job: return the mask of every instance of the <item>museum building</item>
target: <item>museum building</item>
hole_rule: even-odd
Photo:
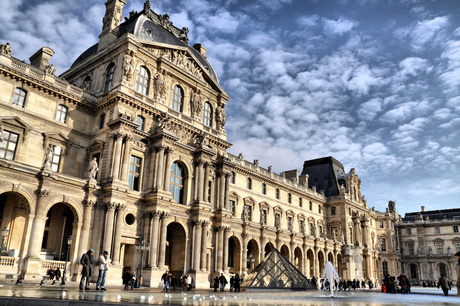
[[[353,168],[347,173],[342,164],[331,156],[305,162],[301,171],[291,170],[277,174],[258,165],[258,160],[246,161],[243,155],[235,156],[227,152],[232,143],[227,142],[225,108],[229,100],[206,56],[207,48],[200,44],[189,45],[187,28],[178,28],[164,15],[153,12],[148,0],[140,12],[130,12],[122,23],[122,12],[126,0],[108,0],[99,42],[80,55],[66,72],[57,77],[52,62],[53,50],[45,46],[30,57],[30,64],[14,57],[14,51],[8,43],[0,45],[0,213],[2,234],[0,278],[40,282],[50,268],[66,269],[74,282],[79,278],[79,258],[91,248],[96,259],[106,249],[112,261],[108,275],[110,284],[120,284],[124,271],[135,270],[145,286],[157,286],[164,271],[169,270],[178,277],[186,273],[191,274],[196,288],[209,288],[212,279],[220,273],[245,275],[276,248],[307,277],[319,277],[327,261],[331,261],[343,279],[382,279],[386,273],[401,274],[401,240],[397,225],[401,218],[391,200],[385,213],[369,207],[361,191],[361,181]]]

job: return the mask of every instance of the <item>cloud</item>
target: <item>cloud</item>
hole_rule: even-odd
[[[323,29],[325,34],[329,36],[333,36],[338,35],[340,36],[350,31],[355,27],[357,26],[357,22],[340,17],[338,20],[323,19],[324,28]]]
[[[363,103],[359,106],[358,113],[358,115],[362,121],[372,121],[376,117],[378,113],[382,111],[382,100],[378,98],[375,98]]]
[[[449,24],[449,18],[445,16],[441,16],[431,19],[427,20],[419,21],[415,24],[408,27],[400,28],[395,32],[396,36],[402,38],[409,37],[411,40],[411,47],[414,51],[419,52],[423,51],[425,47],[433,47],[438,45],[442,43],[445,37],[443,32]]]

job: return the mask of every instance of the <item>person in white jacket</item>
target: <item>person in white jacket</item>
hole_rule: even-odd
[[[108,268],[109,270],[109,264],[112,260],[108,258],[108,253],[109,252],[105,251],[100,255],[98,263],[99,265],[99,273],[96,286],[96,290],[101,290],[105,291],[107,289],[104,287]]]

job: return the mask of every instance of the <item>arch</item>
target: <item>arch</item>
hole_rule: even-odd
[[[296,247],[294,251],[294,264],[299,271],[303,271],[303,260],[302,250],[298,247]]]
[[[247,244],[246,249],[247,257],[247,270],[251,270],[258,265],[260,261],[259,254],[260,254],[259,250],[259,246],[256,240],[255,239],[251,239]],[[251,259],[252,257],[254,260],[253,262]]]
[[[62,203],[68,206],[71,210],[75,217],[74,223],[75,222],[77,223],[82,221],[83,219],[83,209],[80,203],[78,203],[75,201],[71,199],[65,199],[65,201],[62,201],[63,197],[61,196],[57,196],[52,198],[45,204],[45,205],[42,216],[45,217],[50,209],[56,204],[61,203]]]
[[[418,280],[419,271],[419,267],[417,263],[411,262],[410,261],[407,265],[407,269],[408,273],[407,277],[411,280],[413,281]]]
[[[205,126],[212,127],[213,121],[213,108],[211,104],[207,100],[204,104],[203,111],[203,123]]]
[[[33,215],[35,214],[35,206],[36,196],[28,192],[27,190],[20,188],[16,191],[12,191],[11,185],[7,186],[0,186],[0,195],[4,193],[11,193],[19,195],[25,198],[29,206],[30,211],[29,213]]]
[[[228,247],[228,265],[230,273],[240,273],[241,269],[241,243],[239,239],[235,236],[231,236],[230,238],[229,236]]]
[[[179,222],[173,221],[167,225],[166,245],[165,260],[165,264],[169,269],[171,273],[177,277],[183,275],[185,271],[186,257],[186,246],[187,236],[186,231],[183,225]]]
[[[328,259],[326,259],[334,265],[332,266],[336,266],[334,263],[334,257],[332,253],[333,252],[329,252],[328,255]]]
[[[151,75],[149,69],[145,66],[141,65],[138,69],[136,79],[135,90],[140,93],[144,95],[148,95],[149,92],[150,76]]]
[[[284,246],[283,244],[280,250],[280,253],[288,260],[290,260],[290,251],[288,246],[284,244]]]
[[[107,93],[111,88],[113,83],[113,79],[115,67],[115,63],[112,62],[108,64],[105,74],[104,91],[104,93]]]
[[[183,112],[184,100],[184,91],[180,85],[174,85],[173,90],[171,104],[171,108],[179,112]]]
[[[317,275],[322,275],[323,271],[325,267],[325,257],[322,251],[318,251],[317,258],[319,266],[319,274]]]
[[[264,248],[264,257],[268,256],[273,250],[274,248],[274,246],[271,242],[267,242]]]
[[[314,263],[315,265],[314,252],[310,249],[309,248],[306,254],[307,260],[306,274],[310,279],[314,274]]]
[[[441,277],[441,273],[442,274],[446,276],[447,276],[451,275],[449,267],[449,265],[443,262],[438,262],[436,265],[435,272],[436,270],[436,275],[432,275],[436,278],[434,279],[438,279]]]
[[[344,274],[342,258],[342,256],[339,252],[337,255],[337,262],[336,267],[337,265],[337,271],[339,275],[343,280],[345,276]]]

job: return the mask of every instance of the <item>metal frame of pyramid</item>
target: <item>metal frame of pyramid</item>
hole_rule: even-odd
[[[247,275],[241,285],[241,287],[246,289],[246,291],[267,290],[317,290],[317,288],[291,263],[275,248],[272,251],[252,272]]]

